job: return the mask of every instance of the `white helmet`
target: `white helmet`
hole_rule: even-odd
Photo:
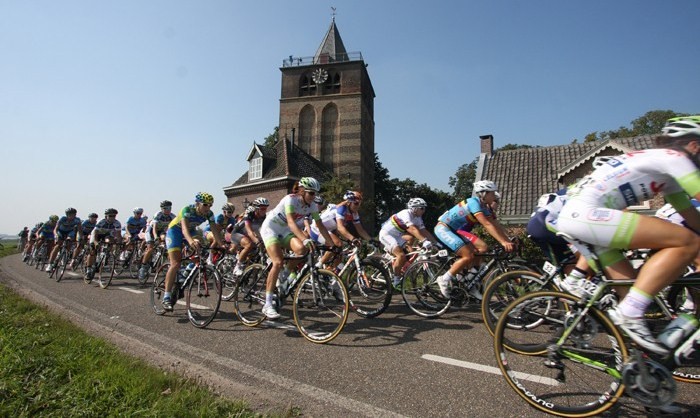
[[[538,200],[536,208],[542,208],[544,207],[553,201],[557,198],[557,194],[555,193],[544,193]]]
[[[321,188],[320,184],[315,178],[311,177],[302,177],[299,181],[299,185],[303,187],[304,187],[305,190],[309,190],[317,192],[319,192]]]
[[[700,115],[696,115],[692,116],[682,116],[669,119],[666,124],[662,129],[662,134],[675,138],[682,137],[686,135],[694,135],[700,137]]]
[[[421,198],[413,198],[408,201],[407,206],[408,209],[422,208],[426,208],[427,204],[425,200]]]
[[[136,214],[142,214],[144,210],[144,209],[140,207],[136,207],[133,209],[133,213]]]
[[[482,181],[478,181],[473,184],[473,189],[475,193],[494,191],[493,192],[499,191],[497,186],[493,181],[487,180],[480,180]]]

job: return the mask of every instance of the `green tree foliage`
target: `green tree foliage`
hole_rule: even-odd
[[[585,136],[584,142],[589,142],[620,138],[659,134],[667,119],[674,117],[688,115],[683,113],[679,113],[672,110],[652,110],[631,122],[631,127],[622,126],[616,130],[591,132]]]
[[[452,197],[456,201],[472,196],[473,184],[476,174],[476,170],[478,159],[477,157],[470,163],[464,164],[458,168],[454,176],[449,177],[448,185],[453,189]]]
[[[275,144],[279,139],[279,127],[276,126],[271,134],[270,134],[266,137],[264,139],[263,145],[269,147],[273,147]]]

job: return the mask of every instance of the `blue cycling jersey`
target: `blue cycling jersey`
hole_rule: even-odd
[[[487,206],[482,207],[480,199],[476,197],[472,197],[462,201],[441,215],[437,220],[445,224],[454,230],[458,230],[471,231],[475,225],[479,223],[475,216],[477,213],[482,213],[487,217],[493,216]]]
[[[59,220],[57,224],[57,231],[64,233],[68,233],[73,231],[77,231],[81,224],[81,220],[77,217],[73,217],[73,219],[70,219],[66,216],[62,216]]]
[[[131,216],[126,222],[125,226],[127,231],[132,235],[137,235],[142,229],[146,227],[147,221],[143,217],[137,218]]]
[[[96,226],[97,222],[92,223],[90,220],[86,220],[82,222],[81,226],[82,234],[86,236],[90,234]]]

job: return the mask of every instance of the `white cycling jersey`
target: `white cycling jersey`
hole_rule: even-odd
[[[679,211],[691,206],[686,194],[693,196],[700,192],[700,173],[695,165],[684,153],[667,149],[651,149],[642,151],[636,151],[610,158],[610,159],[567,191],[568,199],[555,223],[557,229],[585,242],[602,247],[627,249],[641,215],[621,211],[630,206],[638,205],[661,193]]]
[[[284,197],[274,209],[268,213],[260,229],[260,233],[266,244],[270,238],[274,238],[283,239],[292,232],[287,223],[287,214],[292,214],[294,220],[299,228],[303,228],[303,221],[306,216],[309,216],[315,220],[319,220],[318,207],[314,201],[308,206],[300,195],[291,194]]]
[[[685,220],[671,204],[667,203],[656,211],[655,216],[661,219],[667,220],[675,224],[682,226],[687,226]],[[700,211],[700,203],[695,199],[691,199],[691,203],[695,206],[698,211]]]
[[[409,209],[405,209],[393,215],[386,221],[384,223],[379,233],[379,239],[387,252],[392,252],[395,247],[401,247],[407,242],[403,239],[402,235],[407,233],[409,227],[414,226],[418,229],[425,229],[422,217],[413,215],[412,211]]]

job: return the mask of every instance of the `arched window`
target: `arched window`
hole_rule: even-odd
[[[300,91],[299,96],[311,96],[316,95],[316,90],[317,86],[313,80],[309,75],[306,74],[301,77],[300,84]]]
[[[301,149],[310,154],[313,155],[312,144],[313,131],[316,121],[316,116],[314,108],[310,105],[306,105],[301,110],[299,118],[299,136],[298,145]]]
[[[338,108],[334,103],[330,103],[323,109],[322,114],[321,150],[320,161],[331,167],[335,167],[336,161],[337,151],[339,147],[338,140],[338,115]]]
[[[336,72],[331,72],[327,81],[324,85],[323,90],[323,94],[339,94],[340,92],[341,80],[340,73]]]

